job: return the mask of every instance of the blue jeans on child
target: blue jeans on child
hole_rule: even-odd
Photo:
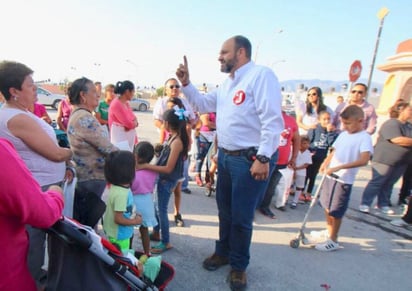
[[[157,232],[161,231],[161,239],[164,244],[170,243],[169,227],[168,212],[168,206],[171,194],[173,190],[177,185],[178,181],[172,181],[163,179],[159,179],[157,183],[157,197],[158,215],[159,223],[155,228],[154,226],[154,231]]]
[[[251,240],[255,210],[262,199],[268,184],[268,180],[262,181],[258,181],[251,176],[250,171],[253,162],[248,159],[246,155],[231,155],[225,153],[219,148],[218,159],[219,178],[217,179],[216,198],[218,208],[219,224],[219,240],[216,241],[215,252],[218,256],[228,257],[232,268],[237,271],[244,271],[248,267],[250,256],[249,252]],[[274,170],[277,159],[277,153],[271,157],[269,178]]]

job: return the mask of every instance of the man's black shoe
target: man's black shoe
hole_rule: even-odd
[[[263,215],[268,217],[272,219],[275,219],[276,217],[274,213],[268,208],[260,208],[259,210]]]

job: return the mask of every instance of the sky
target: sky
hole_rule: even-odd
[[[333,1],[323,0],[210,0],[206,1],[192,0],[0,0],[0,28],[1,34],[0,59],[20,61],[35,70],[33,77],[37,81],[50,79],[54,82],[76,79],[83,76],[106,84],[128,79],[140,86],[161,86],[168,77],[174,77],[176,69],[185,54],[188,59],[191,81],[197,83],[219,84],[228,76],[220,72],[220,65],[217,59],[222,44],[226,39],[239,34],[247,37],[252,42],[252,59],[258,64],[271,67],[281,81],[297,79],[347,80],[350,66],[354,60],[360,60],[363,67],[361,78],[368,79],[380,22],[376,15],[383,6],[391,11],[385,18],[373,75],[372,82],[384,83],[387,74],[376,69],[376,65],[384,63],[386,59],[394,54],[399,43],[412,37],[411,21],[412,7],[409,0],[337,0]]]

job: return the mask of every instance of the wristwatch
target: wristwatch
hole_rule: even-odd
[[[256,158],[258,161],[264,164],[269,162],[270,160],[271,159],[263,155],[257,155]]]

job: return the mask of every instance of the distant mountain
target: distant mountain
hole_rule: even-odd
[[[308,80],[292,80],[280,81],[280,84],[284,91],[289,92],[294,92],[300,89],[306,88],[310,88],[316,86],[320,87],[324,93],[339,92],[346,91],[343,87],[349,85],[349,81],[335,81],[327,80],[313,79]],[[371,88],[377,88],[378,92],[382,92],[383,84],[377,83],[372,82]],[[367,79],[361,79],[357,81],[359,82],[367,84]]]
[[[279,81],[282,88],[283,86],[283,91],[288,92],[295,92],[302,88],[302,86],[308,89],[312,87],[317,86],[321,88],[324,93],[331,93],[333,92],[332,88],[334,88],[334,92],[344,92],[343,85],[349,86],[348,80],[340,81],[313,79],[306,80],[300,79],[295,80],[291,80]],[[372,82],[371,88],[377,88],[378,92],[382,92],[383,84],[377,83]],[[216,84],[211,84],[207,83],[206,85],[209,91],[216,88]],[[357,81],[362,83],[367,84],[367,79],[360,79]],[[203,84],[195,84],[199,89],[203,89]]]

